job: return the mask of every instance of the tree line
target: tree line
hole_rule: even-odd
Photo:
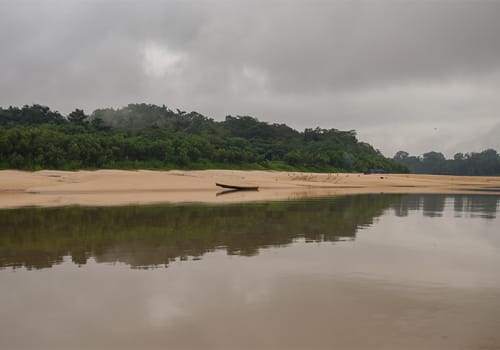
[[[357,141],[355,130],[343,131],[335,129],[310,128],[300,132],[284,124],[266,123],[249,116],[227,116],[224,121],[216,121],[196,112],[174,111],[165,106],[146,104],[133,104],[117,109],[98,109],[88,116],[82,109],[76,109],[66,116],[45,106],[36,104],[31,106],[0,108],[0,168],[8,168],[32,170],[45,169],[91,169],[100,168],[133,169],[145,168],[152,169],[198,169],[215,168],[361,172],[374,168],[394,172],[408,172],[406,166],[385,157],[369,144]]]
[[[425,153],[421,156],[411,156],[408,152],[402,151],[397,152],[393,158],[397,162],[408,167],[411,173],[440,174],[477,176],[480,175],[484,176],[489,175],[500,175],[500,156],[496,150],[492,149],[487,149],[481,152],[457,153],[450,159],[446,159],[442,153],[433,151]]]

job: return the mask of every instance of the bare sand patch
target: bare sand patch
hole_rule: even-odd
[[[437,193],[446,194],[463,193],[500,194],[500,177],[482,177],[394,174],[337,174],[261,171],[215,170],[189,171],[176,170],[170,171],[153,171],[143,170],[135,171],[113,170],[81,171],[74,172],[46,170],[35,172],[5,170],[0,172],[0,208],[9,208],[27,206],[53,206],[76,205],[101,206],[136,204],[199,202],[204,203],[217,203],[295,199],[307,197],[370,193]],[[225,192],[214,184],[217,182],[238,185],[259,185],[259,191],[249,191]]]

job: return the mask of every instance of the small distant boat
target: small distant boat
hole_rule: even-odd
[[[216,187],[217,186],[224,188],[235,190],[245,190],[249,191],[250,190],[254,190],[252,191],[258,190],[259,187],[257,186],[249,186],[233,185],[218,183],[216,183]]]

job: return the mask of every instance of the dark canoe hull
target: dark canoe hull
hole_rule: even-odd
[[[257,186],[243,186],[224,184],[220,183],[216,183],[216,187],[217,186],[224,188],[235,190],[258,190],[259,187]]]

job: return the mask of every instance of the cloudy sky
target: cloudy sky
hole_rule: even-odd
[[[402,148],[415,155],[431,150],[439,150],[450,156],[456,152],[477,151],[490,147],[500,150],[500,1],[308,1],[302,0],[228,1],[100,1],[0,0],[0,106],[40,103],[67,114],[76,107],[90,112],[99,107],[117,107],[136,102],[164,104],[173,109],[194,110],[220,121],[227,115],[252,115],[264,121],[286,123],[298,129],[316,126],[358,131],[359,139],[369,142],[389,157]]]

